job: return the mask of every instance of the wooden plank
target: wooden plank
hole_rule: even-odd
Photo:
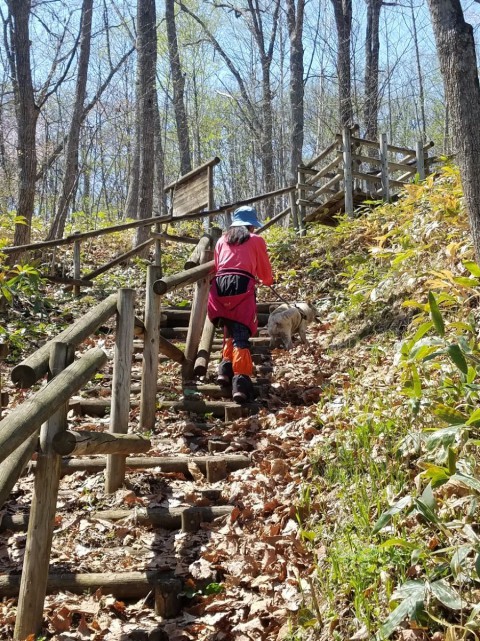
[[[335,168],[342,164],[342,155],[340,152],[331,162],[306,181],[307,185],[311,185],[315,182],[329,173]]]
[[[115,313],[117,305],[118,295],[116,292],[93,308],[68,328],[46,343],[30,356],[12,369],[11,378],[14,383],[23,388],[31,387],[37,380],[47,373],[51,347],[55,341],[69,343],[75,346],[79,344],[93,333],[101,325]]]
[[[130,409],[129,400],[131,380],[131,365],[133,349],[135,306],[135,289],[121,288],[119,292],[115,341],[114,362],[111,409],[109,433],[127,434],[128,429]],[[125,475],[125,457],[117,455],[108,457],[105,481],[105,493],[113,493],[123,484]]]
[[[317,197],[324,193],[331,190],[332,186],[339,182],[344,178],[341,174],[338,174],[335,176],[318,190],[315,192],[315,196]]]
[[[305,164],[303,168],[308,169],[313,167],[323,160],[330,153],[335,149],[341,140],[341,136],[337,135],[335,141],[328,146],[313,159],[309,163]]]
[[[142,386],[139,425],[142,430],[153,430],[155,423],[159,346],[161,311],[161,298],[157,296],[154,287],[161,272],[161,268],[150,264],[147,269],[146,299],[145,306],[145,330],[142,366]]]
[[[354,178],[359,178],[371,183],[377,183],[375,184],[381,183],[381,177],[377,175],[376,176],[362,172],[354,171],[352,174]]]
[[[40,450],[37,462],[25,551],[14,634],[14,639],[23,640],[29,636],[38,634],[41,628],[45,596],[47,589],[47,582],[60,475],[61,459],[53,449],[53,438],[66,430],[68,406],[64,398],[63,402],[42,426],[40,437]],[[52,348],[50,359],[50,370],[53,381],[64,372],[75,356],[72,347],[66,344],[58,342]]]
[[[52,442],[55,452],[60,455],[85,456],[103,454],[114,455],[125,455],[135,453],[143,453],[148,452],[151,448],[151,441],[139,434],[128,434],[122,433],[69,430],[56,435]],[[124,471],[125,465],[123,461],[122,470],[122,478],[119,487],[124,482]],[[109,493],[116,490],[105,490]],[[107,472],[109,466],[107,458]]]
[[[343,162],[344,182],[345,204],[345,212],[349,217],[353,217],[354,210],[353,195],[353,182],[352,147],[351,134],[350,129],[344,127],[343,134]]]
[[[385,202],[389,202],[390,198],[389,170],[388,155],[388,148],[386,134],[382,133],[379,137],[380,158],[381,168],[382,197]]]
[[[96,370],[104,365],[107,359],[107,355],[102,349],[94,348],[85,353],[79,360],[74,362],[62,372],[50,383],[41,389],[31,398],[25,401],[14,409],[0,423],[0,464],[28,438],[76,392],[88,381]]]
[[[175,181],[171,183],[164,188],[165,193],[186,182],[190,182],[191,179],[195,178],[197,174],[202,174],[210,167],[217,165],[220,161],[220,157],[214,157],[200,166],[183,175]]]

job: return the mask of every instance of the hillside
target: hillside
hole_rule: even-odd
[[[161,473],[132,473],[128,488],[108,497],[102,490],[101,474],[87,476],[77,473],[62,479],[61,495],[72,516],[57,525],[51,563],[83,572],[149,566],[155,550],[168,551],[164,559],[192,577],[185,589],[185,610],[181,617],[163,622],[154,617],[149,600],[126,604],[101,594],[48,596],[45,608],[45,638],[61,641],[76,639],[99,641],[172,639],[358,640],[380,638],[408,640],[474,639],[479,617],[478,593],[480,535],[477,531],[479,390],[476,367],[480,364],[477,342],[479,268],[474,263],[457,170],[447,166],[423,184],[413,185],[396,203],[372,209],[353,221],[343,219],[335,229],[311,226],[305,239],[295,239],[285,230],[271,228],[266,237],[277,275],[275,287],[287,301],[309,299],[315,303],[322,321],[309,327],[307,346],[297,344],[292,351],[274,350],[269,404],[258,416],[238,421],[217,436],[230,441],[230,452],[250,451],[253,465],[235,473],[218,490],[237,507],[232,518],[189,538],[181,534],[160,539],[131,520],[113,527],[89,517],[94,509],[132,505],[147,500],[166,501]],[[182,416],[174,420],[162,411],[155,443],[164,453],[184,452],[194,435],[201,449],[202,438]],[[1,570],[18,571],[24,542],[18,534],[0,533]],[[32,481],[27,475],[20,481],[6,510],[15,511],[28,507]],[[0,607],[0,639],[10,638],[15,612],[15,599],[5,599]],[[186,491],[184,483],[169,500],[198,501],[199,475]],[[163,372],[171,391],[179,387],[178,370],[172,366]],[[100,538],[111,540],[111,555],[93,553]],[[152,557],[142,557],[137,542],[148,543]],[[272,300],[272,292],[260,289],[261,299]]]

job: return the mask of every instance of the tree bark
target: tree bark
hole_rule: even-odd
[[[456,148],[466,204],[477,262],[480,262],[480,130],[478,124],[480,120],[480,89],[472,25],[465,21],[460,0],[428,0],[441,70],[443,76],[447,106],[451,117],[453,138]]]
[[[290,42],[290,110],[291,114],[290,151],[290,184],[296,184],[298,167],[302,162],[302,156],[304,132],[304,88],[303,31],[305,0],[297,0],[295,8],[295,0],[287,0],[287,17]]]
[[[8,0],[8,4],[10,24],[10,42],[9,59],[13,82],[15,106],[18,132],[17,152],[18,172],[18,191],[17,216],[23,217],[23,223],[15,224],[14,241],[14,246],[29,244],[31,236],[31,225],[34,208],[37,158],[36,153],[36,127],[39,111],[35,103],[30,60],[30,46],[29,22],[31,7],[31,0]],[[12,254],[9,260],[13,261],[19,255]]]
[[[173,85],[173,99],[180,156],[180,168],[182,176],[192,170],[189,130],[184,99],[184,88],[185,82],[180,59],[178,48],[177,34],[175,20],[174,0],[165,0],[165,14],[167,30],[169,56]]]
[[[364,121],[365,129],[365,138],[371,140],[377,140],[378,136],[379,86],[378,78],[379,70],[379,52],[380,48],[379,35],[379,23],[381,8],[384,0],[367,0],[367,20],[365,44],[366,54],[365,81]]]
[[[62,193],[59,199],[56,213],[46,240],[62,238],[68,211],[78,178],[79,161],[78,163],[80,133],[84,108],[90,54],[93,0],[83,0],[82,8],[80,50],[76,86],[75,101],[68,139],[66,154],[66,161]]]
[[[137,7],[138,45],[138,58],[139,88],[140,94],[138,99],[139,111],[139,161],[138,219],[152,218],[153,210],[154,154],[155,150],[154,139],[154,128],[156,97],[155,95],[157,46],[155,0],[139,0]],[[142,227],[137,229],[135,245],[139,245],[149,238],[149,228]]]
[[[333,5],[337,34],[338,45],[337,60],[337,69],[339,88],[339,114],[341,127],[353,125],[353,110],[351,92],[351,58],[350,54],[352,21],[352,0],[331,0]]]

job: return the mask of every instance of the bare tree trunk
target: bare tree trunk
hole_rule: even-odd
[[[480,130],[478,124],[480,120],[480,89],[473,31],[472,25],[465,22],[460,0],[428,0],[439,60],[444,82],[446,101],[451,118],[453,138],[459,162],[464,193],[477,262],[480,262]]]
[[[78,163],[80,133],[85,99],[90,54],[93,0],[83,0],[82,9],[80,45],[80,50],[77,77],[74,109],[69,133],[66,154],[66,161],[62,193],[59,199],[56,213],[46,240],[62,238],[68,211],[75,189],[78,178],[79,162]]]
[[[272,27],[269,41],[267,46],[262,19],[262,11],[256,1],[247,0],[249,19],[247,23],[256,41],[260,57],[262,72],[262,108],[263,116],[262,139],[261,143],[264,186],[267,191],[273,191],[275,187],[275,179],[273,157],[273,100],[271,88],[271,66],[278,25],[278,19],[280,7],[280,0],[275,0],[272,12]]]
[[[139,121],[139,137],[140,153],[138,215],[139,219],[152,217],[153,207],[154,151],[154,130],[156,95],[156,69],[157,45],[155,0],[138,0],[137,10],[139,87],[140,95],[138,99],[140,116]],[[136,234],[135,245],[139,245],[149,237],[149,228],[139,227]]]
[[[379,23],[381,8],[384,0],[367,0],[367,20],[365,44],[366,54],[365,79],[365,93],[364,114],[365,138],[376,141],[378,136],[379,87],[378,77],[379,71],[379,51],[380,47],[379,38]]]
[[[30,61],[30,45],[29,22],[31,7],[31,0],[8,0],[10,36],[10,44],[7,49],[13,82],[18,135],[17,151],[18,171],[18,192],[17,215],[23,217],[25,224],[16,224],[13,243],[17,246],[29,243],[31,238],[31,225],[34,208],[37,158],[36,153],[36,127],[39,110],[35,103]]]
[[[188,124],[184,100],[184,87],[185,83],[181,65],[178,47],[176,26],[175,21],[174,0],[165,0],[165,14],[167,30],[169,56],[173,85],[173,98],[180,155],[181,175],[188,173],[192,168],[190,149],[190,142]]]
[[[140,147],[139,118],[140,116],[138,102],[139,90],[137,81],[137,87],[136,112],[137,116],[134,131],[134,140],[130,170],[127,197],[125,207],[125,214],[126,218],[137,219],[138,215],[139,183],[140,153]]]
[[[421,123],[420,123],[423,142],[426,142],[426,126],[425,103],[425,97],[424,88],[422,67],[419,48],[414,5],[411,0],[410,8],[411,6],[412,24],[416,58],[419,87],[419,96],[421,116]]]
[[[297,170],[302,161],[302,156],[304,133],[304,84],[303,31],[305,0],[297,0],[295,8],[295,0],[287,0],[287,17],[290,42],[290,96],[291,126],[290,143],[291,147],[290,158],[290,180],[293,185],[297,180]]]
[[[338,49],[337,58],[337,70],[339,86],[339,114],[341,126],[353,126],[353,111],[351,91],[351,57],[350,53],[351,43],[352,17],[352,0],[331,0],[334,9],[334,13],[337,32]]]
[[[155,103],[154,107],[155,111],[154,120],[154,127],[155,131],[154,135],[155,153],[155,187],[157,199],[157,206],[159,211],[159,215],[167,215],[166,194],[164,193],[165,181],[165,176],[164,155],[162,139],[162,131],[160,115],[158,103],[158,95],[155,91]]]

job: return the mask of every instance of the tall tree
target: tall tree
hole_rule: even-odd
[[[333,6],[337,35],[337,66],[339,101],[339,117],[341,126],[349,126],[353,125],[353,112],[351,86],[351,57],[350,53],[351,47],[352,19],[352,0],[331,0]]]
[[[302,156],[304,133],[304,63],[303,32],[305,0],[287,0],[287,19],[290,42],[290,104],[291,120],[290,143],[290,178],[293,184],[297,182],[297,170],[302,161]]]
[[[378,135],[379,88],[379,53],[380,49],[379,30],[379,22],[381,9],[383,5],[383,0],[366,0],[367,8],[367,17],[365,47],[366,52],[365,75],[364,125],[365,127],[365,136],[367,139],[376,140]]]
[[[139,108],[139,139],[140,153],[139,176],[138,218],[150,218],[153,214],[154,155],[155,151],[155,134],[156,84],[157,37],[156,26],[155,0],[138,0],[137,9],[138,51],[138,66],[139,80],[138,87],[140,94],[137,100]],[[137,228],[136,239],[137,246],[149,237],[149,228]]]
[[[173,85],[173,99],[178,141],[180,153],[181,175],[185,174],[191,171],[192,167],[190,147],[190,138],[185,103],[184,93],[185,81],[182,69],[178,47],[177,32],[175,18],[175,0],[165,0],[165,14],[167,30],[168,46],[169,56]]]
[[[29,24],[31,9],[31,0],[8,0],[8,7],[9,13],[8,20],[10,40],[6,42],[13,85],[17,126],[17,135],[18,188],[17,215],[23,217],[25,224],[15,224],[14,245],[29,244],[31,237],[31,225],[34,209],[37,158],[36,153],[36,131],[39,109],[35,102],[31,70],[30,51],[31,45],[29,29]]]
[[[56,214],[52,223],[47,239],[62,238],[69,207],[72,201],[78,179],[79,167],[79,144],[86,91],[90,54],[93,4],[93,0],[83,0],[82,7],[80,33],[80,51],[78,65],[74,106],[68,137],[66,152],[66,159],[62,192],[58,202]]]
[[[465,21],[460,0],[428,0],[441,70],[444,82],[446,101],[452,123],[453,139],[455,143],[460,168],[465,200],[477,260],[480,264],[480,129],[478,125],[480,121],[480,88],[474,38],[472,25]]]

